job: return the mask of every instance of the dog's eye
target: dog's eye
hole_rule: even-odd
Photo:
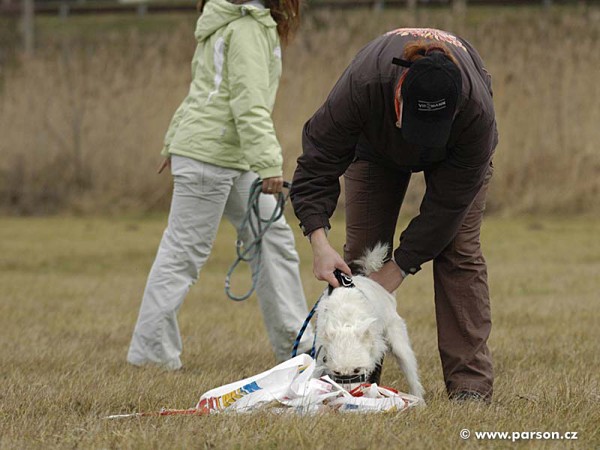
[[[354,374],[358,374],[360,373],[360,369],[357,368],[353,370]]]
[[[327,360],[327,356],[323,356],[323,363],[327,363],[328,359]]]

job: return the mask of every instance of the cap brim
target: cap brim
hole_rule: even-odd
[[[422,121],[415,117],[409,117],[405,115],[402,121],[401,130],[403,139],[411,144],[427,147],[445,147],[449,139],[452,126],[452,118],[430,122]]]

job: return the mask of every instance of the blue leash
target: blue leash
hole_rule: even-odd
[[[292,358],[296,356],[301,339],[304,333],[316,311],[318,305],[324,294],[317,300],[317,301],[309,313],[302,326],[295,340],[291,356]],[[315,357],[316,331],[315,332],[312,347],[308,355],[313,358]]]
[[[305,320],[295,340],[291,356],[292,358],[296,356],[301,339],[304,333],[316,311],[319,303],[325,294],[324,292],[316,302]],[[341,287],[345,287],[350,288],[355,286],[351,278],[336,268],[334,275],[338,281]],[[316,358],[316,338],[317,334],[315,330],[312,347],[308,355],[313,359]],[[334,287],[328,284],[328,296],[334,291]]]

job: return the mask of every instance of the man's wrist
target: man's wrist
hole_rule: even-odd
[[[319,228],[313,231],[309,234],[308,233],[307,237],[309,241],[312,245],[318,245],[325,242],[329,242],[328,241],[327,237],[329,229],[327,227],[323,228]]]

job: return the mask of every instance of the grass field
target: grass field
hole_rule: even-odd
[[[255,299],[237,305],[225,299],[222,288],[225,269],[233,258],[233,229],[222,227],[212,256],[181,310],[180,323],[184,339],[184,370],[171,374],[155,368],[137,369],[125,364],[126,352],[147,274],[165,223],[165,217],[87,218],[0,218],[0,330],[0,448],[294,448],[351,449],[410,448],[513,447],[508,441],[461,441],[458,431],[577,431],[578,441],[522,441],[519,447],[592,449],[600,446],[599,326],[600,220],[582,218],[571,220],[530,217],[515,219],[492,218],[486,221],[482,237],[490,267],[494,324],[491,341],[496,365],[496,397],[490,407],[452,405],[445,399],[436,345],[430,266],[402,286],[399,296],[399,311],[407,320],[427,394],[428,408],[400,414],[357,416],[273,417],[266,414],[200,417],[163,417],[112,421],[102,420],[108,414],[192,407],[207,389],[266,370],[274,364]],[[312,278],[308,244],[298,236],[305,290],[311,304],[324,286]],[[384,384],[404,390],[403,378],[389,362],[383,373]],[[342,227],[339,220],[332,239],[340,249]]]

